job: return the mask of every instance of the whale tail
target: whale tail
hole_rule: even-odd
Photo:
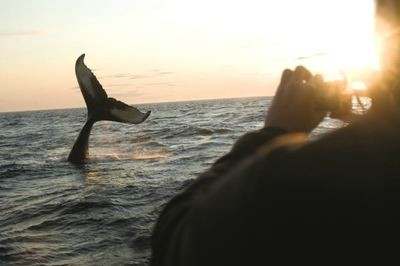
[[[104,89],[90,69],[85,65],[84,60],[85,54],[82,54],[77,60],[75,66],[75,70],[78,83],[87,106],[88,114],[88,118],[91,117],[97,121],[102,120],[106,120],[127,123],[139,124],[146,120],[150,114],[150,110],[146,113],[141,113],[138,109],[108,96]]]
[[[95,122],[103,120],[134,124],[138,124],[143,122],[147,119],[151,112],[151,111],[144,113],[136,108],[108,96],[100,83],[90,69],[85,65],[84,60],[85,54],[82,54],[77,60],[75,66],[75,71],[78,83],[86,104],[88,112],[88,118],[77,139],[69,155],[68,160],[75,163],[81,163],[85,160],[87,156],[89,136],[92,127]]]

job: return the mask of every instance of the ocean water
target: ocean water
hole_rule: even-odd
[[[184,188],[218,158],[228,151],[237,138],[246,132],[261,128],[268,107],[272,98],[236,99],[138,105],[142,111],[152,110],[151,116],[143,124],[131,125],[103,121],[95,124],[91,134],[89,151],[90,159],[87,164],[80,166],[71,165],[66,159],[73,144],[86,119],[86,109],[77,109],[5,113],[0,113],[0,265],[147,265],[149,260],[151,231],[158,214],[167,201]],[[311,137],[315,137],[342,126],[341,122],[327,118]]]

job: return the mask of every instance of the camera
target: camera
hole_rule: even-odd
[[[325,82],[322,87],[318,88],[317,92],[316,109],[320,111],[327,111],[332,112],[337,111],[342,109],[345,104],[348,104],[348,101],[351,101],[351,95],[347,88],[347,82],[338,80],[335,81]]]
[[[348,81],[336,80],[335,81],[325,82],[323,86],[317,89],[316,110],[337,113],[347,110],[351,110],[352,114],[360,115],[365,114],[371,106],[372,102],[369,96],[369,92],[364,83],[362,82],[353,82],[349,89]]]

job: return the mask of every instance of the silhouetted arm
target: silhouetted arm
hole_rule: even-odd
[[[278,128],[264,128],[264,129],[246,134],[239,139],[228,154],[222,157],[206,172],[199,177],[190,187],[170,201],[162,213],[155,228],[152,241],[153,255],[152,265],[179,265],[178,261],[181,259],[183,249],[179,246],[186,234],[185,224],[188,215],[192,210],[193,204],[198,204],[198,199],[206,196],[217,183],[221,183],[224,178],[229,178],[227,174],[233,171],[247,159],[252,158],[261,147],[266,146],[277,137],[287,133],[286,131]]]
[[[281,82],[265,120],[266,128],[257,132],[253,132],[245,135],[235,144],[231,152],[217,161],[210,170],[199,177],[189,188],[169,202],[159,219],[153,237],[153,265],[169,265],[173,266],[186,265],[249,265],[245,261],[239,262],[234,259],[243,259],[249,254],[254,254],[248,247],[255,249],[259,246],[252,243],[246,246],[246,241],[257,239],[257,234],[263,230],[263,224],[254,225],[262,220],[258,211],[264,203],[273,205],[264,214],[269,218],[273,218],[274,212],[280,205],[272,203],[279,201],[281,196],[275,194],[280,192],[281,184],[269,186],[266,182],[275,182],[287,170],[294,170],[293,164],[285,164],[281,157],[286,153],[286,149],[278,149],[272,140],[286,131],[275,128],[280,128],[292,133],[310,133],[322,120],[327,112],[316,110],[317,91],[322,88],[323,82],[322,77],[313,75],[303,67],[299,66],[294,71],[285,70],[282,75]],[[248,252],[243,255],[239,255],[246,247]],[[262,232],[271,233],[273,229]],[[290,156],[284,158],[291,161]],[[275,191],[271,191],[271,187],[275,187]],[[234,234],[242,234],[237,238]]]

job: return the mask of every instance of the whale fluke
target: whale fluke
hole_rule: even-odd
[[[88,145],[89,137],[93,124],[98,121],[105,120],[134,124],[138,124],[143,122],[147,119],[151,112],[150,111],[143,113],[137,109],[113,98],[109,97],[96,77],[88,67],[84,63],[85,54],[82,54],[77,60],[75,66],[75,71],[78,83],[87,106],[88,114],[88,118],[77,139],[68,157],[68,161],[76,163],[83,163],[87,156],[88,152]]]

